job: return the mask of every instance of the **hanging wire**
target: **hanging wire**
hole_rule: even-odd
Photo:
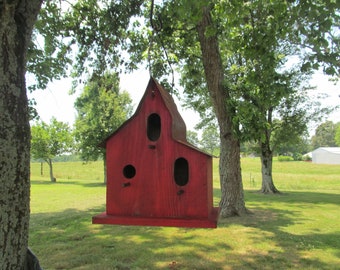
[[[157,28],[156,27],[153,18],[154,4],[154,0],[151,0],[150,15],[150,22],[152,31],[151,36],[149,41],[148,54],[148,60],[147,58],[149,69],[149,74],[151,78],[152,76],[152,72],[151,57],[151,53],[153,48],[154,36],[156,29],[161,30]]]
[[[152,32],[149,43],[148,51],[148,55],[147,60],[149,68],[149,76],[152,77],[152,73],[151,60],[151,52],[153,45],[154,31],[152,31]]]
[[[157,19],[158,24],[156,23],[155,22],[153,12],[154,14],[154,0],[151,0],[150,15],[150,22],[152,29],[152,33],[150,38],[148,52],[148,56],[149,74],[152,78],[151,56],[151,52],[153,48],[154,37],[156,33],[160,32],[162,29],[162,21],[159,15]],[[172,86],[173,88],[175,84],[174,81],[174,71],[170,61],[169,58],[167,51],[161,38],[158,38],[159,41],[165,55],[166,59],[167,62],[171,70],[172,76]]]
[[[154,4],[154,0],[151,0],[150,17],[150,22],[151,26],[154,31],[159,32],[162,28],[162,22],[161,20],[159,15],[158,18],[159,25],[156,25],[154,20],[153,20]]]

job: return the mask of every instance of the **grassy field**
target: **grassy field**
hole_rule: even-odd
[[[161,227],[146,227],[99,225],[91,225],[91,217],[105,210],[105,187],[102,183],[102,163],[96,162],[85,165],[81,163],[55,163],[56,183],[49,183],[48,178],[48,167],[44,164],[44,176],[40,176],[40,163],[33,163],[31,167],[32,186],[31,191],[31,216],[29,245],[38,257],[44,270],[55,269],[189,269],[331,269],[339,269],[340,261],[340,165],[319,165],[303,162],[274,162],[274,180],[277,188],[282,191],[282,195],[263,195],[256,192],[260,187],[261,180],[259,159],[246,158],[241,160],[246,204],[253,214],[248,216],[220,220],[217,229],[196,229]],[[214,202],[218,205],[220,195],[218,179],[217,159],[214,163]]]

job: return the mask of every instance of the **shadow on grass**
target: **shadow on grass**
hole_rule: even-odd
[[[80,211],[73,209],[68,209],[62,212],[51,214],[31,214],[30,245],[38,257],[44,269],[146,269],[222,269],[226,261],[218,261],[209,255],[216,253],[225,252],[231,249],[223,240],[207,243],[197,240],[196,234],[203,229],[176,228],[137,226],[99,225],[91,225],[91,217],[103,211],[103,207],[84,211]]]
[[[192,229],[159,227],[95,225],[91,224],[91,217],[104,211],[105,206],[92,207],[83,211],[75,209],[66,209],[60,212],[48,213],[32,213],[30,227],[30,246],[39,259],[44,269],[172,269],[306,269],[337,269],[339,265],[312,254],[316,250],[323,250],[324,254],[330,251],[334,252],[340,249],[340,232],[325,233],[322,228],[312,233],[294,233],[286,229],[299,223],[312,222],[307,215],[302,215],[303,207],[316,206],[323,204],[339,204],[339,196],[335,194],[308,192],[289,192],[276,196],[264,195],[251,191],[245,191],[246,201],[254,215],[219,220],[218,229]],[[69,184],[92,187],[103,187],[103,183],[96,183],[88,181],[69,181],[65,180],[58,184]],[[46,181],[37,181],[33,180],[35,185],[59,185]],[[220,189],[214,189],[215,196],[220,196]],[[292,205],[288,209],[281,205]],[[339,253],[334,255],[339,257]]]
[[[77,185],[85,187],[102,187],[107,185],[103,182],[97,182],[82,180],[76,181],[70,180],[66,180],[62,179],[64,180],[57,180],[57,182],[53,182],[46,180],[30,180],[31,184],[38,185],[47,185],[45,186],[52,185]]]
[[[95,225],[91,224],[91,217],[104,211],[104,206],[81,211],[74,209],[69,209],[56,213],[31,214],[30,239],[30,246],[36,254],[45,270],[54,269],[217,269],[337,269],[338,265],[322,261],[316,258],[305,256],[305,252],[317,249],[339,249],[340,232],[336,233],[324,234],[321,230],[312,234],[297,235],[287,232],[281,229],[297,223],[295,218],[300,212],[295,212],[275,209],[275,210],[252,209],[253,215],[220,220],[219,224],[217,229],[197,229],[137,226]],[[230,240],[232,234],[237,234],[237,230],[243,231],[248,229],[247,240],[253,243],[250,250],[236,250]],[[261,250],[261,242],[268,242],[273,244],[273,248],[268,250]],[[245,241],[240,239],[236,236],[236,240]]]
[[[97,182],[99,183],[91,182],[87,182],[83,181],[85,182],[78,183],[84,187],[104,187],[107,185],[103,182]]]
[[[245,191],[245,194],[249,196],[252,202],[274,201],[280,202],[295,203],[299,204],[303,203],[322,204],[331,204],[340,205],[340,194],[329,193],[315,192],[308,192],[288,191],[284,191],[280,194],[271,195],[265,194],[260,193],[256,191]]]
[[[244,217],[234,217],[220,220],[219,227],[227,228],[233,225],[240,225],[253,228],[261,234],[251,233],[249,237],[255,245],[261,246],[261,241],[267,241],[263,237],[267,238],[273,244],[272,249],[268,253],[260,255],[252,254],[248,254],[240,258],[243,263],[239,265],[240,269],[332,269],[338,269],[338,263],[328,262],[312,256],[307,253],[313,254],[313,250],[324,250],[325,255],[328,250],[339,250],[340,246],[338,239],[340,239],[340,232],[324,233],[322,228],[312,233],[306,234],[296,234],[287,232],[284,228],[294,225],[298,222],[302,222],[303,218],[298,218],[300,211],[295,212],[275,209],[276,210],[269,209],[267,210],[252,208],[252,214]],[[339,258],[339,253],[333,255]]]
[[[334,205],[332,209],[335,209],[340,203],[340,196],[336,194],[332,194],[319,192],[299,192],[291,191],[283,193],[279,195],[267,195],[254,191],[245,191],[246,199],[246,204],[249,203],[252,214],[247,216],[222,219],[219,222],[219,228],[228,228],[232,226],[241,226],[253,228],[260,231],[260,234],[269,235],[269,239],[273,242],[273,251],[267,254],[258,256],[249,254],[241,259],[243,263],[239,265],[240,269],[313,269],[338,269],[338,263],[327,262],[327,254],[322,260],[307,254],[313,254],[313,250],[323,250],[325,255],[331,249],[335,257],[340,258],[340,252],[335,252],[340,250],[340,231],[335,231],[327,234],[322,227],[315,229],[313,233],[291,233],[286,228],[299,224],[305,224],[313,222],[313,218],[321,218],[316,216],[301,215],[301,211],[309,207],[317,207],[322,204],[327,205]],[[248,236],[255,242],[261,245],[262,237],[255,233]],[[286,203],[291,205],[293,210],[286,210],[275,207]],[[332,224],[328,224],[335,227],[336,221],[330,220]],[[279,247],[279,251],[275,251],[275,247]],[[219,194],[218,190],[213,192]]]

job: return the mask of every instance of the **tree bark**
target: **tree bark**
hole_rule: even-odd
[[[261,155],[261,163],[262,179],[262,183],[261,192],[266,194],[273,193],[271,194],[278,193],[279,193],[279,190],[277,190],[274,184],[272,174],[273,154],[270,148],[269,142],[267,141],[265,142],[260,143]]]
[[[26,93],[25,75],[26,55],[33,27],[42,2],[41,0],[13,0],[0,2],[0,188],[0,269],[6,270],[17,269],[22,269],[25,263],[28,244],[30,181],[30,134],[28,104]]]
[[[261,165],[262,179],[262,183],[261,192],[266,194],[273,193],[271,194],[278,193],[279,193],[274,184],[272,175],[273,153],[270,142],[271,140],[271,131],[272,130],[268,129],[265,132],[265,137],[264,141],[259,140],[260,149],[261,153]],[[272,124],[273,111],[273,107],[268,110],[267,118],[267,122],[271,124]]]
[[[223,85],[224,78],[222,61],[219,50],[218,39],[216,35],[211,33],[207,34],[207,30],[214,27],[209,7],[204,7],[202,18],[197,27],[198,35],[201,48],[205,75],[210,96],[219,125],[221,146],[219,172],[220,172],[221,193],[220,212],[221,217],[228,217],[238,215],[242,215],[248,212],[245,206],[244,200],[240,161],[240,145],[239,141],[233,134],[233,128],[232,119],[227,106],[227,102],[230,98],[228,90]]]
[[[51,159],[47,159],[47,162],[49,166],[49,170],[50,180],[52,182],[56,182],[56,179],[53,174],[53,163]]]

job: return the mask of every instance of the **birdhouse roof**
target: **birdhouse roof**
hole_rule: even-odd
[[[213,156],[199,149],[193,145],[186,141],[186,127],[185,123],[183,119],[178,111],[177,107],[172,97],[154,78],[150,77],[149,83],[141,100],[134,114],[126,121],[115,131],[104,140],[100,145],[101,147],[105,147],[107,141],[112,137],[117,135],[121,129],[127,125],[134,120],[135,116],[139,114],[141,108],[145,101],[147,96],[151,93],[152,94],[156,94],[157,91],[162,98],[163,101],[168,110],[171,115],[172,121],[171,125],[172,131],[172,138],[177,141],[185,145],[209,156]]]

